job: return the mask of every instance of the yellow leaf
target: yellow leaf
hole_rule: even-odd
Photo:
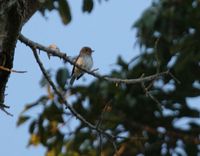
[[[51,131],[52,133],[56,133],[58,129],[57,125],[58,127],[58,122],[56,121],[51,121],[50,126],[51,124]]]
[[[111,106],[107,106],[107,109],[106,107],[105,112],[111,112],[112,111],[112,107]]]
[[[46,156],[56,156],[56,153],[54,149],[52,149],[46,152]]]
[[[30,144],[35,145],[33,146],[37,146],[40,142],[40,136],[36,134],[32,134],[30,140]]]
[[[127,144],[125,143],[123,143],[119,149],[120,150],[116,151],[117,152],[113,155],[116,156],[121,156],[124,152],[126,148]]]
[[[51,100],[53,100],[54,96],[54,94],[52,93],[50,85],[47,85],[48,98]]]

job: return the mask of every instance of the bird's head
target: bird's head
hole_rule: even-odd
[[[81,55],[91,55],[93,51],[94,52],[94,50],[93,50],[89,47],[83,47],[80,52]]]

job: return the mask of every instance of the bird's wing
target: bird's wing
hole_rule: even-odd
[[[74,64],[71,75],[71,77],[74,73],[75,69],[75,65]],[[74,63],[77,63],[77,61],[80,56],[81,55],[78,55],[75,60]]]

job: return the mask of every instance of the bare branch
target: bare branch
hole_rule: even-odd
[[[78,68],[79,68],[85,72],[99,79],[100,79],[115,83],[121,83],[132,84],[141,83],[147,95],[155,101],[156,101],[154,97],[149,93],[148,89],[144,85],[145,82],[149,81],[153,81],[159,77],[165,75],[169,75],[170,72],[168,71],[163,72],[148,76],[144,77],[143,76],[139,78],[135,79],[125,79],[110,77],[100,75],[94,72],[98,69],[96,69],[89,71],[82,68],[78,65],[69,57],[64,53],[60,51],[56,48],[57,49],[51,49],[53,48],[46,47],[40,44],[30,40],[22,35],[19,35],[19,40],[31,48],[33,52],[37,62],[43,74],[47,80],[57,96],[61,99],[63,104],[69,109],[71,113],[89,128],[97,132],[100,136],[100,152],[101,150],[102,139],[101,136],[106,137],[113,146],[116,154],[117,152],[117,146],[115,141],[119,137],[106,132],[100,128],[101,123],[103,119],[103,112],[97,125],[94,125],[88,121],[71,106],[67,101],[62,93],[58,90],[53,82],[50,78],[43,65],[39,58],[37,53],[37,49],[46,52],[49,56],[53,56],[58,57],[62,59],[66,62],[68,62],[72,65],[74,65]]]
[[[0,109],[9,116],[13,117],[13,114],[9,113],[4,107],[3,109],[0,105]]]
[[[132,79],[124,79],[112,77],[104,76],[98,74],[93,71],[89,71],[85,69],[84,69],[73,61],[72,59],[65,54],[67,53],[63,53],[56,49],[52,49],[48,47],[46,47],[40,44],[33,41],[32,41],[21,34],[19,37],[19,40],[28,46],[32,48],[33,47],[37,49],[41,50],[49,54],[49,55],[58,57],[62,59],[66,62],[68,62],[72,65],[74,65],[78,68],[91,75],[99,79],[101,79],[109,81],[115,83],[119,83],[134,84],[149,81],[151,81],[161,76],[168,75],[169,73],[169,71],[166,71],[152,75],[140,78]]]
[[[152,134],[153,135],[162,135],[169,136],[173,141],[173,139],[177,139],[179,138],[187,142],[188,143],[192,144],[196,144],[196,145],[200,144],[200,139],[197,137],[195,137],[191,135],[180,132],[182,131],[168,130],[167,128],[165,132],[161,132],[154,128],[147,125],[144,125],[133,121],[130,123],[129,121],[125,121],[127,122],[132,126],[136,128],[137,129],[144,130]]]
[[[160,38],[157,38],[155,42],[154,48],[155,50],[155,56],[157,64],[157,73],[161,72],[160,71],[160,64],[161,66],[158,54],[158,44],[160,40]]]
[[[70,110],[73,115],[88,127],[93,130],[94,130],[99,133],[103,135],[105,137],[110,141],[111,141],[112,144],[116,144],[114,143],[115,137],[116,136],[112,136],[114,135],[108,133],[97,127],[88,121],[80,114],[67,102],[65,98],[59,91],[56,87],[55,85],[49,76],[42,63],[40,60],[35,47],[31,47],[32,50],[36,60],[43,74],[49,83],[50,85],[53,89],[56,95],[61,99],[63,103],[66,107],[67,108]]]
[[[112,100],[110,100],[110,101],[106,103],[101,113],[98,121],[96,125],[96,128],[101,128],[101,125],[103,121],[105,112],[108,110],[108,106],[109,107]],[[101,156],[102,146],[102,136],[100,132],[99,134],[99,155]],[[113,143],[113,142],[116,140],[113,140],[112,145]]]
[[[97,128],[101,127],[101,125],[103,121],[105,112],[107,112],[108,109],[110,105],[110,103],[113,101],[111,100],[107,102],[104,107],[101,113],[98,121],[96,125]]]
[[[180,80],[178,80],[170,71],[169,74],[178,84],[181,84]]]
[[[9,113],[6,109],[10,108],[11,107],[4,104],[0,103],[0,109],[5,113],[10,116],[13,116],[13,114]]]
[[[28,71],[19,71],[7,68],[3,66],[0,66],[0,70],[7,71],[7,72],[20,73],[26,73]]]
[[[149,92],[149,89],[152,85],[154,81],[154,80],[150,83],[151,84],[146,87],[144,83],[145,82],[141,82],[141,85],[143,89],[146,96],[151,98],[157,105],[160,111],[162,111],[162,106],[160,102]],[[144,75],[143,73],[141,77],[145,76]]]

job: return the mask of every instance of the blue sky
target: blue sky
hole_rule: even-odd
[[[75,0],[77,1],[70,0],[69,2],[71,7],[72,15],[72,21],[69,25],[65,26],[61,22],[60,18],[56,12],[47,13],[46,18],[42,17],[40,13],[36,13],[31,19],[23,28],[22,33],[31,39],[47,46],[54,43],[64,52],[71,56],[77,55],[81,47],[88,45],[92,47],[95,51],[93,58],[94,60],[94,67],[99,68],[99,72],[103,74],[108,73],[114,66],[116,59],[119,54],[123,56],[126,60],[130,60],[135,55],[139,53],[139,49],[134,49],[135,37],[135,31],[131,27],[135,20],[138,19],[144,9],[150,5],[151,0],[139,0],[135,1],[129,0],[124,1],[122,0],[115,1],[111,0],[107,2],[104,1],[100,4],[96,2],[92,14],[82,13],[81,8],[82,0]],[[20,156],[18,155],[40,156],[44,155],[45,150],[40,146],[26,148],[28,140],[28,126],[27,124],[17,128],[16,123],[17,119],[25,104],[34,101],[45,91],[40,88],[38,83],[41,77],[41,73],[38,66],[35,62],[31,50],[18,41],[15,53],[14,69],[19,70],[24,70],[29,71],[25,74],[11,74],[6,92],[8,95],[6,98],[6,103],[12,107],[8,110],[15,115],[14,117],[10,117],[0,112],[1,131],[0,136],[1,140],[0,145],[1,148],[0,155],[14,156],[12,155]],[[45,54],[40,54],[41,57],[45,64],[46,68],[56,69],[63,64],[56,58],[52,58],[50,62]],[[93,80],[94,78],[88,75],[83,76],[89,81]],[[84,83],[82,78],[78,83]]]
[[[24,27],[22,33],[29,38],[42,44],[47,46],[53,43],[59,47],[61,51],[66,52],[68,55],[73,56],[77,55],[81,47],[88,45],[96,51],[93,56],[94,62],[94,68],[99,68],[99,72],[102,74],[108,73],[113,68],[115,68],[114,64],[119,53],[127,61],[139,53],[139,49],[133,45],[136,43],[135,31],[131,27],[135,21],[139,18],[142,12],[151,4],[151,0],[117,0],[119,1],[110,0],[106,2],[102,0],[102,4],[96,3],[92,14],[82,13],[81,8],[82,0],[70,0],[69,2],[71,7],[72,15],[72,21],[69,25],[65,26],[61,22],[60,18],[56,12],[47,13],[46,18],[42,17],[40,13],[36,13]],[[16,129],[16,121],[25,104],[34,101],[45,91],[40,88],[38,83],[42,75],[37,64],[36,64],[33,56],[31,50],[19,41],[15,52],[14,69],[19,70],[25,70],[29,72],[25,74],[12,74],[9,80],[8,87],[6,91],[8,95],[6,98],[6,103],[11,106],[9,111],[14,114],[14,117],[10,117],[0,112],[1,131],[0,136],[1,140],[0,145],[1,148],[0,155],[14,156],[12,155],[21,156],[25,155],[32,156],[40,156],[44,155],[44,149],[40,146],[26,148],[28,140],[28,125],[24,125]],[[53,58],[49,61],[46,55],[41,53],[41,57],[46,67],[54,70],[63,65],[58,58]],[[95,79],[88,75],[83,76],[89,81]],[[83,78],[81,80],[76,84],[83,83]]]

